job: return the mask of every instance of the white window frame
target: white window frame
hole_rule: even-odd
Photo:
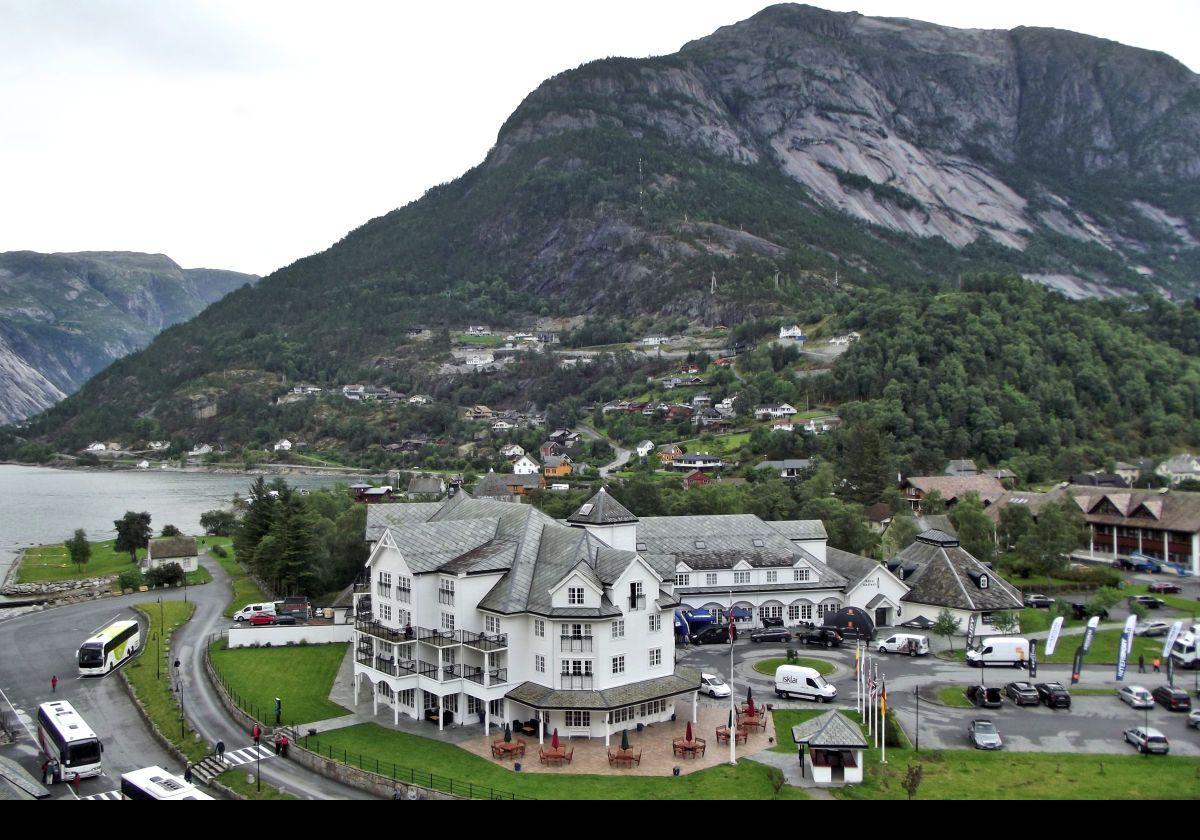
[[[750,584],[751,573],[748,571],[734,571],[734,585]]]
[[[810,579],[810,570],[806,568],[794,569],[794,582],[808,582]]]
[[[545,673],[545,656],[540,654],[534,654],[534,669],[536,673]]]
[[[717,573],[706,573],[706,586],[714,586],[718,585],[718,577]]]
[[[612,674],[616,675],[625,673],[625,655],[622,654],[612,657]]]
[[[454,613],[448,612],[441,612],[441,629],[447,631],[453,632],[455,629],[455,617]]]
[[[534,635],[537,637],[545,637],[545,621],[541,619],[534,619]]]
[[[662,623],[662,618],[660,613],[653,613],[648,616],[648,632],[653,633],[661,631]]]
[[[500,626],[500,621],[498,617],[490,615],[485,615],[485,632],[489,634],[499,634],[501,631]]]
[[[660,667],[662,664],[662,649],[660,648],[649,649],[648,655],[649,667],[652,668]]]
[[[677,573],[675,577],[675,585],[678,586],[685,587],[690,585],[690,574],[684,573]]]
[[[765,582],[769,584],[778,583],[778,570],[768,570],[765,574]]]
[[[568,587],[568,605],[584,605],[585,601],[585,587]]]
[[[611,639],[620,639],[625,637],[625,623],[624,619],[619,619],[611,621]]]

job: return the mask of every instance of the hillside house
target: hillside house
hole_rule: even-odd
[[[293,447],[292,441],[284,438],[274,444],[273,449],[276,452],[290,452]]]
[[[511,461],[526,455],[525,450],[519,445],[514,443],[502,446],[499,451],[501,456]]]
[[[686,474],[680,482],[684,490],[690,490],[694,486],[701,486],[709,483],[714,480],[705,473],[698,469]]]
[[[571,476],[572,472],[572,459],[566,455],[548,457],[543,464],[542,473],[546,478]]]
[[[1156,474],[1168,480],[1172,485],[1176,485],[1186,480],[1200,480],[1200,457],[1193,456],[1189,453],[1185,453],[1164,462],[1155,469]]]
[[[515,475],[535,475],[541,472],[541,465],[527,455],[523,454],[512,462],[512,470]]]
[[[171,563],[178,563],[185,573],[195,572],[198,567],[198,552],[196,538],[187,536],[153,538],[148,542],[147,556],[140,561],[140,570],[144,573]]]
[[[447,487],[445,482],[441,475],[414,475],[408,483],[407,496],[410,500],[435,501],[445,495]]]
[[[672,469],[690,472],[694,470],[716,470],[723,467],[724,463],[719,456],[713,456],[707,453],[680,455],[674,458],[671,463]]]
[[[920,512],[922,499],[935,490],[940,494],[947,507],[953,506],[958,500],[967,495],[973,493],[978,495],[985,508],[1001,498],[1006,492],[1004,487],[996,479],[986,475],[977,475],[963,477],[941,476],[916,476],[905,478],[900,486],[913,511]]]
[[[492,433],[502,433],[511,431],[519,428],[519,424],[507,419],[501,418],[493,422],[491,426]]]
[[[795,426],[791,418],[781,417],[773,421],[771,427],[771,432],[794,432]]]
[[[432,397],[424,394],[418,394],[410,396],[407,400],[408,405],[429,405],[433,403]]]
[[[490,420],[493,415],[493,410],[484,405],[474,405],[464,410],[464,418],[468,420]]]
[[[755,466],[755,470],[767,470],[777,473],[780,478],[796,478],[806,476],[815,464],[812,459],[785,459],[778,461],[765,461]]]
[[[806,340],[806,336],[803,331],[803,328],[797,325],[779,327],[779,339],[784,340],[790,340],[802,343]]]
[[[638,457],[644,458],[654,451],[655,446],[651,440],[646,439],[638,443],[635,451]]]
[[[785,403],[776,405],[763,405],[757,406],[754,410],[755,419],[761,420],[766,419],[775,419],[785,417],[791,417],[797,414],[797,410],[791,405]]]
[[[651,335],[641,338],[640,343],[643,346],[657,347],[669,343],[669,337],[662,335]]]
[[[979,475],[980,471],[973,460],[950,460],[944,470],[944,475],[958,477]]]

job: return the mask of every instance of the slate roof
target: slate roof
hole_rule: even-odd
[[[756,470],[762,469],[785,470],[805,470],[811,468],[815,462],[811,459],[783,459],[785,460],[765,461],[755,466]]]
[[[962,548],[953,536],[937,530],[931,530],[918,535],[916,541],[889,562],[889,568],[898,565],[904,568],[903,581],[911,590],[902,597],[902,601],[970,611],[1018,610],[1024,607],[1021,593]],[[989,588],[983,589],[977,584],[982,575],[987,575]]]
[[[826,562],[829,567],[845,578],[847,591],[857,585],[873,572],[881,568],[886,570],[886,566],[870,558],[828,547],[826,551]]]
[[[754,568],[780,568],[794,566],[801,557],[810,563],[819,576],[823,577],[825,567],[811,554],[784,537],[768,523],[752,515],[656,517],[644,517],[638,526],[637,542],[646,546],[644,555],[667,555],[695,570],[729,569],[744,561]]]
[[[577,524],[610,525],[634,523],[638,521],[636,517],[601,487],[600,491],[567,518],[568,522]]]
[[[904,483],[918,489],[925,496],[936,489],[947,503],[975,492],[986,506],[1004,495],[1005,489],[998,480],[988,475],[958,476],[946,476],[915,476],[906,478]]]
[[[859,727],[838,711],[831,711],[791,728],[795,743],[807,743],[810,748],[831,749],[865,749],[869,746]]]
[[[1088,522],[1158,531],[1167,530],[1190,534],[1200,532],[1200,493],[1176,491],[1136,490],[1070,485],[1058,487],[1046,493],[1032,493],[1024,491],[1011,491],[987,510],[989,517],[996,521],[1005,505],[1026,505],[1035,516],[1043,506],[1067,497],[1072,498],[1083,513]]]
[[[769,521],[765,524],[791,541],[799,540],[820,540],[827,539],[827,533],[823,524],[820,520],[789,520],[787,521]]]
[[[155,538],[150,541],[150,553],[153,559],[158,560],[163,559],[198,556],[196,538],[187,536]]]
[[[557,690],[532,682],[526,682],[507,693],[505,697],[536,709],[609,710],[693,692],[698,689],[700,681],[700,671],[679,666],[673,674],[601,690]]]
[[[441,477],[434,475],[417,475],[412,477],[408,486],[408,493],[412,494],[431,495],[439,495],[445,491],[445,486]]]
[[[367,506],[367,518],[365,532],[365,540],[372,543],[379,540],[386,528],[396,528],[404,525],[427,521],[442,507],[443,503],[414,503],[410,504],[383,504]]]

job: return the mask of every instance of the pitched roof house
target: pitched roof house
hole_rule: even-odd
[[[140,561],[140,568],[143,573],[170,563],[178,563],[186,574],[198,569],[198,552],[196,538],[185,536],[152,538],[148,544],[147,556]]]

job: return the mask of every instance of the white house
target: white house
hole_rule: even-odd
[[[430,396],[422,394],[418,394],[411,396],[407,399],[407,403],[411,405],[427,405],[432,404],[433,400]]]
[[[477,353],[469,355],[466,360],[467,366],[485,366],[494,363],[495,359],[494,354],[490,353]]]
[[[772,423],[771,430],[773,432],[793,432],[795,428],[793,421],[787,417],[776,418]]]
[[[517,475],[535,475],[541,473],[541,466],[536,461],[526,454],[521,454],[516,460],[512,462],[513,473]]]
[[[194,445],[188,454],[191,456],[200,456],[210,454],[213,450],[212,446],[205,443]]]
[[[168,449],[170,446],[169,442],[165,441],[152,441],[148,443],[148,448],[153,451],[162,451]]]
[[[783,417],[792,417],[798,412],[794,407],[786,403],[776,405],[763,405],[757,406],[754,410],[754,415],[756,419],[775,419]]]
[[[612,547],[593,532],[633,531],[637,520],[609,499],[596,499],[578,510],[570,526],[553,520],[531,506],[471,497],[463,491],[447,502],[369,507],[366,538],[374,544],[366,565],[370,580],[370,612],[356,612],[354,690],[356,707],[369,695],[373,714],[389,709],[394,722],[401,716],[485,727],[534,719],[538,741],[546,741],[555,727],[561,735],[611,738],[625,728],[670,720],[677,711],[695,717],[699,673],[675,666],[670,561]]]
[[[845,606],[857,607],[867,612],[877,626],[893,626],[912,616],[907,616],[901,601],[911,588],[889,570],[887,566],[873,559],[828,547],[826,551],[826,564],[846,579],[844,600]]]
[[[275,443],[273,449],[277,452],[287,452],[291,450],[293,446],[292,442],[285,438]]]
[[[493,422],[491,428],[493,432],[504,432],[519,428],[518,424],[502,418]]]
[[[92,442],[86,449],[87,452],[100,452],[107,451],[107,444],[100,442]]]
[[[143,573],[170,563],[178,563],[186,574],[198,569],[198,552],[195,538],[184,536],[153,538],[148,543],[147,556],[140,561],[140,568]]]
[[[140,469],[145,470],[149,469],[150,463],[147,459],[141,459],[137,464],[137,468]]]
[[[483,325],[474,325],[472,326],[468,326],[466,334],[470,336],[492,336],[492,330],[489,326]]]
[[[797,341],[802,343],[807,339],[801,326],[795,325],[780,327],[779,334],[779,338]]]
[[[654,451],[655,445],[651,440],[647,439],[639,442],[636,448],[636,452],[639,457],[647,457],[650,453]]]
[[[660,335],[652,335],[641,338],[640,343],[644,346],[659,346],[668,343],[670,339],[666,336]]]
[[[526,454],[524,449],[517,444],[508,444],[500,448],[501,456],[511,460],[517,459]]]
[[[1159,465],[1156,470],[1157,474],[1169,480],[1173,486],[1185,480],[1200,480],[1200,457],[1193,456],[1188,452],[1168,460]]]

